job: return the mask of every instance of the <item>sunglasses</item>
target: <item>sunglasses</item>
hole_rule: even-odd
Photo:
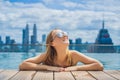
[[[53,37],[53,41],[56,37],[61,38],[66,36],[67,37],[68,37],[68,33],[66,32],[57,32],[55,35],[55,37]]]

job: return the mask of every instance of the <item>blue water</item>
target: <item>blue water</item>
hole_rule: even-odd
[[[18,69],[19,64],[24,60],[26,59],[40,54],[41,53],[13,53],[7,52],[9,53],[5,52],[7,53],[0,53],[0,69]],[[120,70],[120,54],[118,53],[83,53],[86,55],[96,59],[103,63],[104,67],[104,69],[109,70]]]

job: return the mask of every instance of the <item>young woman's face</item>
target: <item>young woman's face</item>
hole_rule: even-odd
[[[61,30],[54,30],[52,34],[53,38],[53,45],[55,46],[59,45],[57,46],[64,45],[68,46],[69,45],[69,41],[67,32],[65,32]]]

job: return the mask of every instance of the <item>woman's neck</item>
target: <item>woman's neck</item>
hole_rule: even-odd
[[[61,62],[65,60],[67,55],[68,49],[69,48],[56,48],[57,54],[57,61],[60,61]]]

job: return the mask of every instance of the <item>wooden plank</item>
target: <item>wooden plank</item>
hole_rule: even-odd
[[[71,73],[72,72],[54,72],[54,80],[75,80]]]
[[[90,74],[98,80],[116,80],[116,79],[107,74],[102,71],[88,71]]]
[[[36,71],[19,71],[16,75],[9,79],[10,80],[31,80],[34,75]]]
[[[116,78],[116,79],[120,79],[120,71],[114,70],[105,70],[103,71],[110,75]]]
[[[91,76],[87,71],[72,71],[72,73],[76,80],[97,80]]]
[[[0,80],[9,80],[7,79],[12,80],[120,80],[120,71],[118,70],[112,70],[96,71],[80,71],[64,72],[60,72],[44,71],[36,71],[38,72],[34,71],[24,71],[8,70],[4,70],[0,69]]]
[[[51,71],[38,71],[33,78],[33,80],[53,80],[53,72]]]
[[[7,80],[16,74],[18,71],[12,70],[6,70],[0,73],[0,80]]]

